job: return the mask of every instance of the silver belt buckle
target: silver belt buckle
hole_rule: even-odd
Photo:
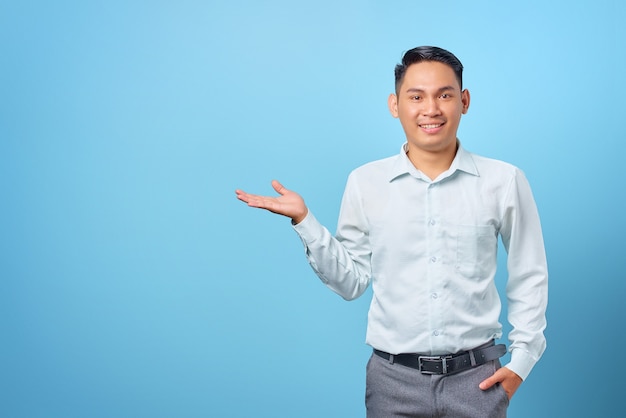
[[[450,354],[446,356],[418,356],[418,370],[423,374],[430,375],[437,374],[436,372],[425,370],[423,368],[423,361],[432,361],[441,362],[442,368],[441,374],[448,374],[448,366],[447,361],[453,358]]]

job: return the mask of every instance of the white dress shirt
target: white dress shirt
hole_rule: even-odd
[[[502,335],[500,320],[501,303],[494,281],[497,264],[498,235],[506,248],[508,276],[506,291],[508,303],[508,319],[512,326],[510,341],[511,361],[506,366],[525,379],[545,349],[545,313],[547,302],[547,265],[539,217],[529,185],[521,170],[509,164],[469,153],[460,146],[450,168],[432,181],[413,166],[405,152],[406,143],[398,155],[366,164],[350,173],[345,190],[335,237],[310,214],[294,227],[304,243],[307,257],[314,271],[327,286],[347,300],[359,297],[372,282],[373,296],[369,310],[366,342],[374,348],[391,353],[449,354],[476,347]]]

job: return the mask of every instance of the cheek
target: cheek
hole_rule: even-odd
[[[401,119],[409,120],[413,121],[418,117],[419,113],[418,109],[412,108],[403,108],[399,114]]]
[[[464,107],[461,105],[457,105],[459,106],[454,106],[452,109],[451,107],[447,113],[447,116],[448,114],[450,120],[459,121],[460,121],[462,114],[465,113]]]
[[[405,129],[408,128],[413,128],[417,126],[416,121],[416,117],[413,115],[407,114],[404,114],[400,115],[400,120],[401,124]]]

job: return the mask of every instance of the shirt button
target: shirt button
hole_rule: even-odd
[[[440,333],[439,330],[434,330],[432,334],[434,336],[439,336]]]
[[[436,221],[433,219],[430,219],[429,223],[432,227],[433,226],[436,224]]]
[[[433,299],[437,299],[438,298],[438,294],[435,292],[434,291],[431,295],[432,300]]]
[[[431,257],[430,261],[431,263],[435,263],[437,261],[437,257],[433,257],[435,256]]]

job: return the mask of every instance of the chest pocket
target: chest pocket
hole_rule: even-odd
[[[496,229],[490,225],[469,226],[461,225],[457,226],[456,241],[456,262],[455,267],[458,272],[466,277],[478,280],[486,278],[492,271],[496,265],[497,239]]]

